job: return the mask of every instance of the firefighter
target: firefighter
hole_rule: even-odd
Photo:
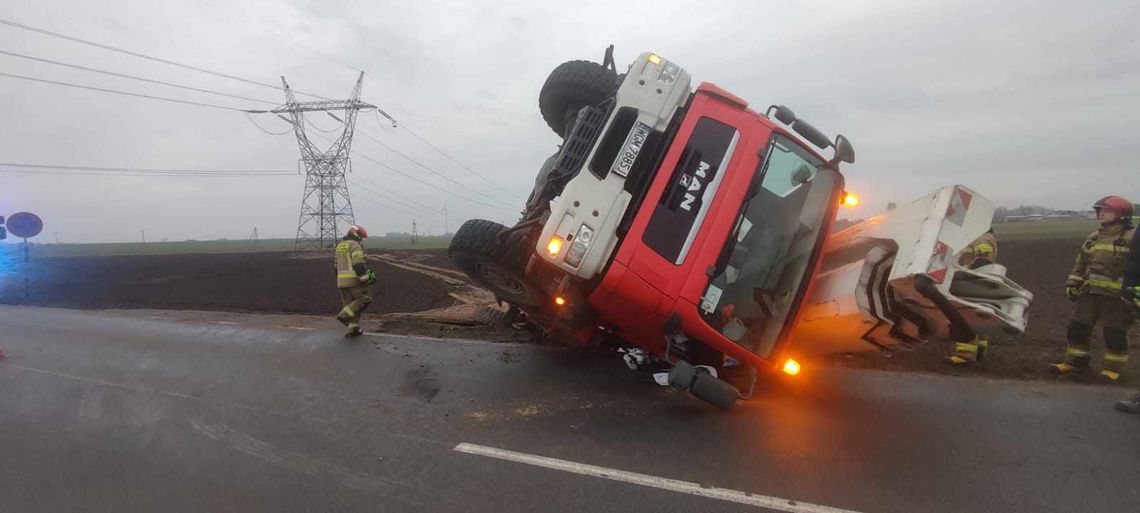
[[[977,269],[986,265],[995,264],[997,256],[997,242],[992,227],[987,232],[983,234],[964,249],[959,259],[958,266],[972,270]],[[988,347],[988,339],[980,336],[971,342],[955,342],[954,352],[942,359],[945,363],[956,366],[962,366],[971,364],[983,359]]]
[[[354,225],[348,229],[347,233],[337,245],[335,251],[336,281],[343,307],[335,318],[347,327],[345,337],[355,337],[362,334],[360,323],[361,314],[373,300],[368,286],[376,282],[375,273],[368,268],[363,247],[361,241],[368,236],[367,232],[362,226]]]
[[[1134,230],[1130,254],[1127,261],[1123,282],[1122,296],[1130,302],[1135,316],[1140,317],[1140,230]],[[1116,409],[1129,413],[1140,414],[1140,391],[1128,400],[1117,401]]]
[[[1065,284],[1065,295],[1077,305],[1067,331],[1068,342],[1065,361],[1050,365],[1050,370],[1058,375],[1086,369],[1091,359],[1090,337],[1097,320],[1101,321],[1106,350],[1103,368],[1097,377],[1107,382],[1114,382],[1120,379],[1127,366],[1128,356],[1128,344],[1126,332],[1134,317],[1130,304],[1121,297],[1124,291],[1122,281],[1126,261],[1134,244],[1133,209],[1132,203],[1118,196],[1107,196],[1097,201],[1093,206],[1101,226],[1086,239],[1076,259],[1076,263]]]

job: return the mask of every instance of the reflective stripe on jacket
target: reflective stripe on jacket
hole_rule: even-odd
[[[1066,281],[1066,286],[1080,286],[1085,292],[1109,295],[1120,295],[1125,265],[1130,252],[1135,230],[1118,223],[1102,227],[1090,235],[1083,244],[1077,257],[1075,265]]]
[[[360,264],[366,265],[365,254],[362,246],[359,241],[348,239],[338,243],[335,250],[336,280],[337,288],[348,288],[362,285],[362,281],[354,268],[355,265]]]

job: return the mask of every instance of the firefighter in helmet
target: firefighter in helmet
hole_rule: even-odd
[[[1068,298],[1076,303],[1076,308],[1067,330],[1068,341],[1065,361],[1049,365],[1053,373],[1065,374],[1086,369],[1091,361],[1090,339],[1095,325],[1100,320],[1106,348],[1103,367],[1098,377],[1107,382],[1115,382],[1121,378],[1127,366],[1128,354],[1127,328],[1135,318],[1131,306],[1122,296],[1124,292],[1122,280],[1128,255],[1140,249],[1134,247],[1133,204],[1118,196],[1106,196],[1092,205],[1102,226],[1085,240],[1076,259],[1076,263],[1065,284],[1065,292]]]
[[[963,250],[958,263],[960,267],[972,270],[988,265],[995,264],[997,256],[997,241],[992,228],[971,243]],[[956,342],[953,353],[944,357],[943,361],[948,364],[956,366],[962,366],[971,364],[983,359],[989,343],[987,338],[980,336],[971,342]]]
[[[335,249],[336,281],[343,307],[335,318],[347,326],[346,337],[354,337],[362,334],[360,323],[361,314],[373,300],[368,286],[376,282],[375,273],[368,268],[363,247],[361,241],[368,236],[367,232],[362,226],[352,225]]]

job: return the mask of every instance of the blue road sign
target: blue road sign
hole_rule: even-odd
[[[26,212],[22,212],[10,215],[7,220],[7,229],[12,235],[22,238],[30,238],[39,234],[42,230],[43,226],[43,222],[37,215]]]

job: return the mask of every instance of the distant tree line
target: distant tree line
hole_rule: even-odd
[[[1023,219],[1037,217],[1070,217],[1074,218],[1087,217],[1091,214],[1091,210],[1084,210],[1080,211],[1076,210],[1061,209],[1036,205],[1022,205],[1015,207],[1010,207],[1000,206],[995,209],[994,216],[994,222],[1006,222],[1012,220]]]

